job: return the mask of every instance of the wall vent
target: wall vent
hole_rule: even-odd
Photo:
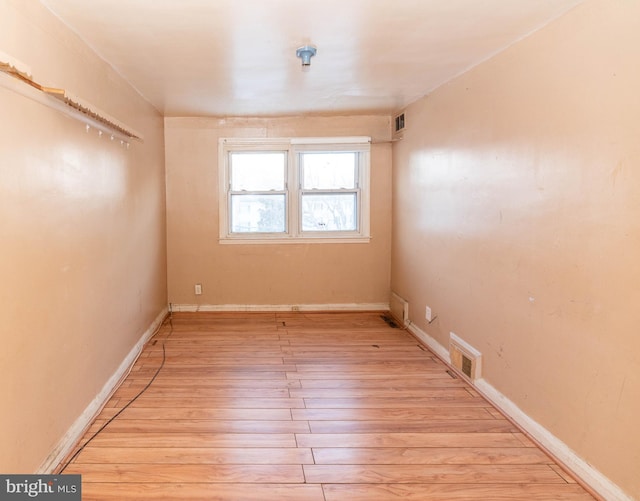
[[[401,326],[405,327],[409,324],[408,302],[397,294],[392,291],[390,299],[390,312],[391,314]]]
[[[462,354],[462,371],[467,377],[471,378],[473,373],[473,363],[471,359],[469,358],[464,354]]]
[[[393,122],[393,138],[397,140],[402,138],[405,128],[406,124],[405,119],[405,112],[402,112],[394,117]]]
[[[451,331],[450,336],[450,356],[452,365],[459,370],[472,381],[481,378],[482,362],[482,356],[480,352]]]

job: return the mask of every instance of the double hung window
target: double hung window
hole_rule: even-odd
[[[246,243],[295,242],[307,241],[322,242],[365,242],[369,240],[369,138],[346,138],[244,139],[220,139],[220,242],[225,243],[239,242]]]

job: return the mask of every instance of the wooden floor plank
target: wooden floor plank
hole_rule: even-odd
[[[331,359],[337,357],[351,358],[355,356],[361,356],[365,355],[369,358],[373,356],[380,356],[381,358],[401,356],[414,356],[423,358],[429,354],[425,352],[417,345],[413,346],[409,346],[403,341],[381,341],[375,342],[371,340],[369,344],[349,345],[341,345],[341,351],[337,353],[335,351],[331,351],[326,342],[321,344],[293,345],[290,344],[281,346],[280,351],[283,355],[299,358],[303,360],[316,358],[318,357]]]
[[[456,464],[463,465],[484,464],[488,465],[499,464],[551,464],[551,460],[546,454],[536,448],[509,448],[501,447],[487,448],[443,447],[421,448],[417,447],[395,448],[316,448],[312,450],[315,464],[354,464],[367,465],[390,464]]]
[[[583,489],[575,485],[546,485],[518,484],[514,485],[496,484],[391,484],[323,485],[325,501],[392,501],[396,500],[409,501],[508,501],[593,501],[594,498]]]
[[[421,389],[417,388],[411,389],[380,389],[374,388],[358,389],[354,388],[350,389],[292,389],[288,390],[291,397],[298,398],[313,399],[328,398],[332,399],[347,398],[367,398],[390,397],[400,399],[427,398],[431,397],[438,398],[458,398],[462,399],[471,396],[467,393],[465,388],[448,388],[439,388]],[[275,396],[283,396],[281,395],[272,395]],[[119,398],[123,398],[122,394]]]
[[[378,351],[371,353],[344,352],[332,355],[328,354],[321,356],[316,354],[297,356],[290,356],[284,355],[281,360],[286,364],[316,365],[351,364],[356,361],[362,363],[364,357],[370,365],[381,364],[391,364],[395,363],[402,364],[437,365],[434,360],[419,350],[415,352],[394,352],[386,353]]]
[[[485,399],[468,396],[459,398],[441,397],[417,397],[410,399],[398,397],[376,397],[360,398],[356,397],[332,398],[306,398],[302,407],[311,408],[341,408],[360,409],[383,408],[405,408],[428,407],[489,407],[490,405]]]
[[[107,431],[96,436],[91,443],[91,447],[145,447],[149,448],[164,447],[296,447],[295,434],[282,434],[216,433],[158,433],[148,432],[135,434]],[[104,452],[107,457],[109,452]]]
[[[153,398],[192,398],[196,399],[219,398],[236,398],[240,399],[265,398],[287,398],[294,395],[289,395],[289,388],[240,388],[190,387],[170,388],[156,386],[152,386],[145,392],[144,397],[148,399]],[[130,399],[139,393],[142,388],[136,387],[131,387],[127,388],[121,388],[113,395],[122,399]]]
[[[173,367],[187,366],[188,367],[209,366],[224,367],[228,366],[237,367],[244,364],[248,364],[252,367],[263,366],[270,370],[274,368],[273,366],[293,365],[297,362],[285,362],[282,356],[267,357],[257,356],[241,357],[236,354],[236,357],[229,354],[222,356],[212,355],[207,357],[205,353],[193,354],[190,356],[175,356],[168,352],[164,358],[165,367],[169,370]],[[142,359],[144,365],[157,364],[163,358],[163,356]]]
[[[460,379],[453,379],[444,373],[436,373],[427,377],[421,376],[415,376],[410,378],[406,378],[401,376],[397,377],[359,379],[355,378],[331,379],[301,379],[295,382],[299,384],[301,389],[336,389],[340,390],[351,389],[375,389],[388,390],[397,389],[410,390],[430,388],[452,388],[465,387],[467,383]],[[289,388],[295,388],[294,385]]]
[[[450,378],[444,367],[423,367],[413,368],[405,373],[401,371],[389,372],[382,371],[378,372],[366,370],[359,371],[356,365],[347,370],[318,371],[318,372],[303,370],[305,371],[286,371],[286,378],[291,379],[300,380],[304,386],[304,380],[348,381],[355,380],[370,380],[379,382],[391,379],[407,377],[427,380],[436,378],[438,379],[446,377]],[[425,380],[425,387],[429,387],[427,382]]]
[[[200,378],[203,382],[217,379],[224,380],[247,380],[266,379],[270,380],[281,379],[287,379],[287,370],[256,370],[252,367],[229,367],[225,368],[213,367],[184,367],[179,369],[174,368],[170,371],[165,370],[159,374],[164,379]],[[132,369],[131,377],[137,380],[144,379],[148,382],[157,373],[158,367],[139,367],[137,366]]]
[[[91,447],[84,450],[69,468],[77,466],[83,472],[82,464],[101,464],[108,468],[123,464],[130,465],[139,463],[143,464],[206,465],[228,464],[235,465],[300,465],[313,463],[313,457],[310,449],[296,448],[294,442],[290,448],[285,446],[275,447],[248,447],[249,442],[244,443],[237,441],[235,447],[114,447],[107,450],[97,447]],[[109,462],[105,464],[105,458],[110,458]]]
[[[308,483],[344,483],[348,484],[405,483],[466,483],[477,484],[481,483],[500,484],[522,483],[533,484],[539,483],[548,484],[566,484],[563,478],[546,465],[420,465],[404,464],[402,465],[304,465],[304,473]]]
[[[372,421],[388,420],[395,423],[431,420],[489,420],[491,416],[484,407],[457,407],[454,413],[449,407],[404,408],[342,408],[318,408],[290,409],[293,420],[324,421],[355,421],[359,420]]]
[[[127,483],[269,483],[299,484],[304,483],[305,479],[301,465],[285,464],[245,464],[241,465],[217,464],[174,464],[140,463],[115,465],[101,464],[93,464],[73,465],[65,472],[71,474],[82,474],[82,481],[83,485],[94,482]]]
[[[193,342],[182,346],[176,346],[169,343],[160,343],[148,349],[143,355],[147,360],[152,359],[160,360],[165,357],[165,361],[173,359],[178,360],[184,360],[197,358],[199,362],[210,359],[221,360],[242,358],[248,361],[254,361],[278,359],[282,360],[287,355],[280,346],[273,347],[273,341],[268,341],[257,349],[253,342],[249,343],[244,341],[235,343],[228,346],[220,346],[218,341],[213,341],[210,346],[195,345]],[[197,347],[197,352],[193,351]],[[198,358],[201,356],[202,360]]]
[[[412,433],[416,432],[427,433],[496,433],[513,432],[517,430],[512,423],[506,420],[486,419],[488,420],[470,419],[465,420],[445,419],[440,420],[434,419],[420,421],[361,420],[337,421],[313,421],[308,423],[312,433]]]
[[[278,389],[301,388],[300,381],[278,378],[232,379],[214,378],[216,379],[169,377],[165,374],[161,374],[153,383],[154,388],[171,389],[208,389],[212,388],[231,389]],[[127,379],[133,383],[130,387],[134,387],[141,389],[145,387],[148,382],[148,378],[144,378],[134,376]]]
[[[278,434],[287,433],[310,433],[308,421],[250,420],[243,420],[239,419],[231,420],[158,419],[147,420],[143,419],[119,419],[109,424],[109,432],[140,434],[153,432],[166,434],[177,433],[236,433],[267,434],[274,433]],[[499,422],[495,420],[491,422]]]
[[[163,369],[167,372],[181,371],[181,369],[188,374],[193,370],[200,369],[204,371],[210,370],[212,374],[222,375],[223,374],[232,374],[237,371],[246,372],[247,368],[240,368],[242,363],[247,363],[247,361],[235,362],[232,360],[225,360],[224,362],[211,360],[202,360],[199,362],[191,362],[188,360],[177,360],[166,363]],[[285,364],[281,362],[263,363],[259,364],[248,364],[249,370],[253,373],[276,371],[297,371],[297,364]],[[159,360],[149,359],[141,361],[141,369],[157,370],[159,365]]]
[[[275,409],[262,409],[240,408],[230,409],[224,408],[154,407],[129,407],[120,414],[118,420],[147,420],[147,422],[154,420],[218,420],[271,420],[280,421],[291,419],[291,414],[292,410],[287,408]],[[117,411],[117,409],[109,408],[102,411],[98,418],[107,419],[111,418]],[[306,420],[302,418],[300,420]]]
[[[511,433],[373,433],[329,434],[311,433],[313,434],[299,434],[295,436],[299,447],[405,447],[522,447],[522,442]]]
[[[226,397],[164,397],[162,398],[143,395],[131,405],[137,407],[166,407],[175,408],[179,407],[202,408],[237,408],[260,409],[271,409],[284,408],[289,409],[305,407],[304,400],[299,398],[235,398],[232,396]]]
[[[141,483],[137,484],[127,483],[91,483],[83,487],[83,499],[94,501],[111,501],[115,500],[140,501],[202,501],[206,500],[225,501],[325,501],[321,485],[273,484],[226,484],[192,483],[187,484],[177,483]]]
[[[406,331],[387,324],[379,312],[255,313],[213,312],[205,313],[173,313],[145,347],[127,377],[100,412],[72,453],[79,452],[64,471],[83,475],[83,499],[101,501],[142,500],[292,501],[495,500],[584,500],[593,499],[577,482],[462,378],[452,376],[447,366]]]
[[[321,363],[312,362],[304,364],[286,364],[288,365],[296,365],[296,369],[286,369],[300,372],[330,372],[339,371],[361,373],[389,374],[410,375],[414,373],[420,373],[429,368],[440,370],[439,363],[429,360],[414,360],[392,362],[374,361],[369,361],[361,359],[343,363],[331,362]]]

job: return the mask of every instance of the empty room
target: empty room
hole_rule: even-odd
[[[492,500],[640,500],[640,167],[640,1],[629,0],[273,0],[0,0],[0,299],[4,312],[0,335],[0,499],[293,501]]]

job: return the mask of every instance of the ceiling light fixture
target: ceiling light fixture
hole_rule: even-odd
[[[310,45],[299,47],[296,51],[296,56],[301,59],[303,71],[309,68],[311,61],[311,57],[315,56],[317,52],[317,47]]]

